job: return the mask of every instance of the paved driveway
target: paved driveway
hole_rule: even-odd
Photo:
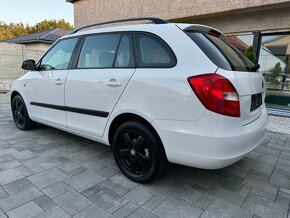
[[[130,181],[124,177],[116,167],[111,151],[108,147],[49,127],[41,126],[33,131],[25,132],[16,129],[11,118],[7,97],[0,96],[0,213],[0,217],[54,217],[58,218],[74,216],[79,217],[172,217],[265,217],[286,217],[289,212],[290,192],[290,135],[286,135],[268,132],[266,138],[260,146],[239,162],[228,168],[213,171],[196,169],[172,164],[165,175],[156,182],[151,184],[141,185]]]

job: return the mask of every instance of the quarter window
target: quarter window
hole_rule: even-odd
[[[43,70],[64,70],[68,69],[68,66],[73,52],[78,40],[78,38],[70,38],[72,39],[67,39],[59,41],[51,50],[50,49],[42,59],[40,63],[40,69]]]
[[[103,35],[98,35],[90,36],[86,37],[80,55],[78,63],[77,68],[112,68],[120,38],[120,34],[101,34]]]
[[[160,39],[151,35],[152,34],[137,34],[137,44],[139,53],[138,54],[138,58],[140,67],[162,67],[167,68],[175,66],[176,62],[175,56],[167,44]]]

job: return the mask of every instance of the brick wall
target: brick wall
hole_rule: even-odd
[[[23,60],[30,59],[38,60],[45,50],[40,50],[28,48],[27,49],[25,45],[6,43],[1,42],[3,43],[0,43],[0,81],[2,84],[5,83],[9,83],[19,77],[25,73],[25,71],[21,69],[21,65],[23,61]]]
[[[195,23],[200,23],[210,25],[228,33],[233,32],[245,32],[253,30],[263,30],[289,28],[290,13],[290,0],[214,0],[204,0],[200,1],[186,0],[124,0],[120,1],[112,0],[82,0],[74,2],[75,27],[79,27],[101,21],[112,20],[127,18],[153,16],[171,20],[171,21]]]

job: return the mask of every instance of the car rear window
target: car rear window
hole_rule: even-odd
[[[188,36],[198,45],[213,63],[217,65],[217,66],[226,70],[239,71],[252,71],[254,64],[249,60],[238,50],[227,42],[217,37],[217,36],[202,32],[187,31]]]

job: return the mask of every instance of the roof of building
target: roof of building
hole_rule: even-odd
[[[238,36],[228,36],[227,39],[228,42],[233,45],[238,49],[243,52],[250,46],[248,45],[237,37]]]
[[[68,2],[73,3],[79,0],[65,0]]]
[[[50,44],[54,43],[56,40],[65,35],[70,31],[64,29],[58,28],[55,29],[49,30],[41,32],[31,34],[24,36],[11,39],[2,41],[8,43],[22,44],[25,44],[39,42]]]

